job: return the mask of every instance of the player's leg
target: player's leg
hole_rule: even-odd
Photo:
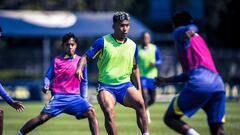
[[[155,103],[156,101],[156,90],[149,90],[148,93],[149,96],[148,107]]]
[[[181,119],[183,115],[178,115],[170,111],[167,111],[164,116],[164,123],[169,127],[177,132],[182,134],[186,134],[188,131],[189,129],[190,131],[190,126],[182,120]]]
[[[212,97],[206,104],[203,108],[204,111],[206,112],[209,126],[211,134],[214,135],[225,135],[223,123],[225,123],[225,101],[226,95],[225,97],[225,92],[215,92]]]
[[[165,114],[164,119],[165,124],[177,132],[183,134],[195,135],[199,135],[199,133],[198,133],[193,129],[185,122],[181,119],[183,115],[190,117],[199,109],[205,105],[211,97],[211,94],[207,93],[209,92],[204,92],[196,90],[188,89],[190,88],[185,87],[178,96],[175,97],[172,101],[167,110]]]
[[[3,109],[0,108],[0,135],[2,135],[3,131],[3,123],[4,117],[4,113]]]
[[[48,114],[44,113],[41,113],[41,114],[34,118],[30,120],[26,123],[25,124],[20,130],[20,131],[22,134],[23,135],[27,134],[28,133],[40,125],[44,123],[50,119],[51,117],[52,119],[52,116]]]
[[[155,103],[156,99],[156,91],[154,90],[148,90],[147,93],[149,98],[147,103],[146,112],[148,120],[149,125],[151,122],[151,118],[150,114],[149,107]]]
[[[148,94],[148,90],[146,88],[142,88],[142,94],[144,101],[145,108],[149,107],[148,106],[149,98]]]
[[[98,102],[99,103],[102,110],[104,114],[105,122],[105,128],[109,135],[117,135],[117,129],[115,121],[115,114],[114,110],[115,100],[113,96],[109,91],[103,90],[102,91],[101,90],[97,96]]]
[[[90,130],[91,130],[92,135],[99,135],[99,127],[96,115],[95,109],[93,107],[89,107],[86,113],[84,113],[84,117],[85,116],[88,118]]]
[[[210,129],[211,135],[225,135],[224,127],[222,123],[216,123],[208,125],[210,126]]]
[[[64,97],[60,95],[54,95],[50,100],[44,107],[41,112],[38,116],[30,120],[26,123],[25,124],[20,130],[20,132],[16,135],[26,134],[34,129],[40,125],[44,123],[53,117],[57,116],[57,115],[61,114],[65,107],[64,106],[69,102],[63,102]]]
[[[125,106],[135,109],[137,118],[137,122],[138,126],[142,133],[143,134],[148,134],[148,123],[145,107],[143,98],[140,92],[134,87],[129,87],[126,92],[126,93],[124,97],[124,101],[123,102]]]
[[[173,109],[173,103],[174,103],[176,99],[175,97],[172,101],[172,102],[169,106],[167,111],[165,112],[164,119],[164,123],[169,127],[180,133],[185,134],[190,128],[185,122],[181,120],[181,116],[182,118],[183,114],[179,113],[180,114],[176,114]]]

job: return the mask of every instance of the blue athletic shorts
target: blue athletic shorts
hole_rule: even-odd
[[[99,85],[97,89],[98,92],[106,90],[104,91],[106,91],[110,92],[113,96],[115,100],[116,101],[123,105],[125,104],[123,103],[124,97],[128,88],[130,87],[134,87],[132,83],[131,82],[127,82],[122,84],[116,85],[109,85],[101,83],[99,83]]]
[[[196,71],[194,75],[192,75],[182,91],[173,99],[167,111],[174,112],[179,115],[185,115],[189,117],[191,117],[197,110],[201,108],[206,112],[208,121],[209,124],[214,123],[224,123],[225,121],[224,114],[225,116],[225,98],[226,98],[222,80],[219,76],[215,74],[210,71],[208,71],[200,69]]]
[[[83,115],[88,109],[91,105],[88,101],[84,99],[79,95],[73,95],[75,94],[69,95],[59,94],[55,94],[45,106],[42,110],[43,113],[46,113],[51,115],[55,117],[56,116],[62,113],[67,113],[65,114],[73,115],[78,119],[80,119]]]
[[[155,80],[150,78],[144,77],[139,78],[141,79],[141,83],[142,89],[152,90],[156,90],[156,86],[154,84]]]

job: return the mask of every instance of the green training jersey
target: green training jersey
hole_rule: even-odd
[[[150,63],[153,62],[153,64],[156,60],[155,59],[156,46],[155,45],[150,43],[148,48],[147,49],[143,49],[140,45],[138,48],[139,53],[138,51],[139,68],[141,77],[154,78],[158,75],[158,70],[156,66],[151,66]]]
[[[97,65],[98,65],[99,73],[99,81],[105,84],[114,85],[123,84],[121,83],[129,82],[130,80],[130,76],[131,76],[134,63],[134,56],[136,48],[136,45],[131,39],[127,38],[126,42],[121,44],[115,41],[111,34],[110,34],[103,37],[104,41],[104,46],[101,54],[99,57]]]

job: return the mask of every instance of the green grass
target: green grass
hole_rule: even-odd
[[[77,120],[73,117],[65,114],[63,114],[55,118],[54,118],[32,131],[29,135],[86,135],[90,135],[87,119]],[[26,108],[24,112],[18,113],[5,103],[2,102],[0,105],[4,110],[4,135],[14,135],[23,125],[26,122],[30,119],[38,115],[42,108],[45,103],[39,102],[25,102],[24,104]],[[139,129],[137,128],[135,114],[134,110],[124,107],[117,103],[115,110],[116,114],[116,119],[119,135],[140,135]],[[176,135],[177,133],[169,129],[163,122],[162,118],[165,111],[169,103],[155,103],[150,109],[152,121],[150,125],[150,135]],[[225,130],[228,135],[235,135],[239,134],[240,124],[240,102],[226,102],[226,119]],[[201,110],[190,119],[185,117],[183,118],[193,127],[203,135],[210,135],[209,132],[207,123],[206,118],[203,111]],[[93,104],[97,112],[98,121],[99,121],[101,135],[107,135],[104,126],[104,122],[103,115],[100,109],[98,104]]]

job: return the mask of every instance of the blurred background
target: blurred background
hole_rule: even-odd
[[[168,77],[182,72],[178,60],[177,62],[176,54],[172,37],[172,30],[171,17],[175,11],[186,10],[191,13],[200,29],[200,32],[206,40],[211,51],[218,71],[225,81],[228,100],[236,100],[239,96],[240,70],[240,46],[237,38],[239,30],[239,7],[236,0],[135,0],[72,0],[70,1],[64,0],[0,0],[0,25],[3,30],[3,38],[0,43],[0,81],[4,86],[10,95],[19,100],[43,100],[42,95],[40,90],[42,85],[42,79],[52,58],[61,52],[61,37],[68,32],[73,32],[79,37],[78,54],[82,55],[95,39],[105,34],[112,33],[112,16],[115,11],[125,11],[130,13],[131,17],[131,26],[129,36],[138,44],[141,32],[148,31],[152,34],[152,42],[158,46],[161,52],[163,59],[163,63],[159,70],[159,75]],[[88,67],[89,87],[91,91],[95,90],[97,79],[97,72],[96,60],[93,60]],[[182,85],[175,85],[173,86],[166,86],[159,88],[159,100],[164,99],[163,95],[169,94],[173,95],[177,93]]]

